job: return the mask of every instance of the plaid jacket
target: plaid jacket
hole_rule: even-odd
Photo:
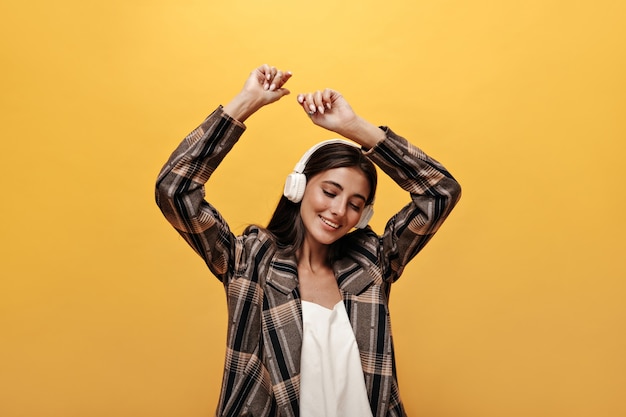
[[[214,275],[222,281],[227,294],[228,318],[227,350],[222,388],[216,416],[298,416],[300,354],[302,341],[302,316],[299,296],[296,259],[275,246],[264,229],[252,225],[242,236],[235,236],[217,210],[204,200],[204,186],[215,169],[244,132],[245,126],[224,113],[220,106],[203,123],[189,134],[173,153],[157,178],[156,200],[166,218],[204,260]],[[358,344],[367,391],[374,416],[405,416],[397,383],[388,304],[391,283],[399,277],[405,266],[424,246],[438,229],[460,197],[460,186],[440,164],[386,128],[387,138],[367,153],[369,158],[411,195],[411,202],[389,221],[382,236],[376,235],[369,227],[358,233],[357,243],[346,256],[333,264],[338,283]]]

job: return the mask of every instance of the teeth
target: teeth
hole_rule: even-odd
[[[339,228],[339,224],[334,223],[320,216],[321,220],[326,224],[336,229]]]

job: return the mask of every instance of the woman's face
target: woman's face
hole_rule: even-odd
[[[305,229],[305,239],[312,243],[328,245],[334,242],[346,234],[358,223],[370,192],[370,187],[366,176],[361,170],[355,167],[343,167],[326,170],[309,179],[306,186],[300,209],[300,213]]]

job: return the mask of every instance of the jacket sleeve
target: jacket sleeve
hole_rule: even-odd
[[[434,235],[457,203],[461,195],[461,187],[448,171],[438,162],[388,128],[384,128],[387,137],[368,152],[368,156],[375,163],[403,189],[410,193],[411,202],[389,220],[380,239],[381,246],[379,254],[385,280],[394,281],[399,277],[407,264],[426,244]]]
[[[204,185],[225,156],[230,151],[244,131],[246,126],[225,114],[220,106],[203,121],[201,125],[192,131],[175,150],[158,175],[156,186],[156,202],[166,218],[188,243],[204,260],[212,272],[224,282],[235,256],[235,238],[228,225],[216,209],[204,200]]]

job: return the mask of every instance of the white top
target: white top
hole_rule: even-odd
[[[368,398],[358,349],[343,301],[338,302],[332,310],[312,302],[302,301],[303,323],[303,340],[301,362],[300,417],[348,417],[352,416],[371,417],[372,415]]]

